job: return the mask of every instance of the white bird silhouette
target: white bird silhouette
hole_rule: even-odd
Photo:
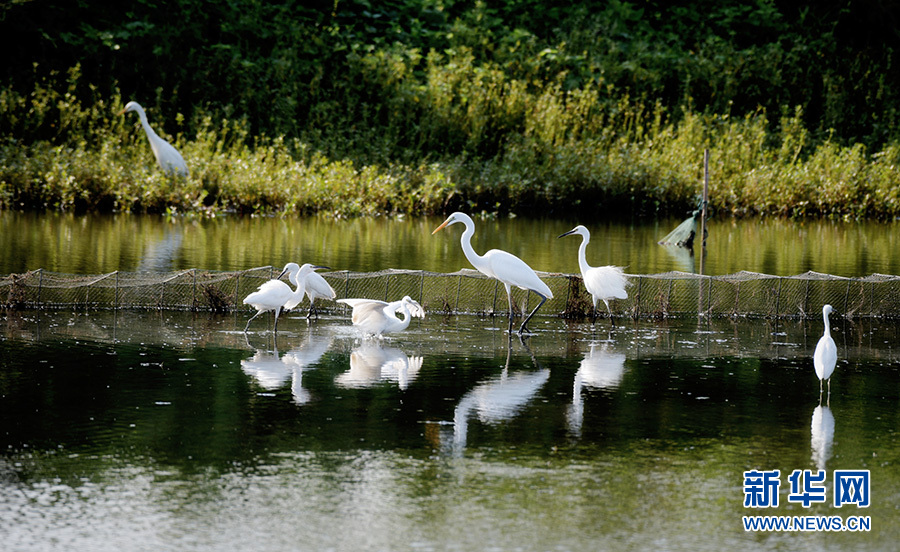
[[[306,276],[305,284],[306,294],[310,302],[309,309],[306,317],[309,318],[314,314],[318,319],[318,313],[314,306],[314,300],[319,299],[334,300],[336,296],[334,289],[330,285],[321,275],[313,271]],[[317,268],[327,268],[325,267],[314,267]]]
[[[578,255],[579,265],[585,287],[593,298],[592,323],[595,319],[598,301],[602,299],[608,310],[608,314],[612,317],[609,300],[614,299],[624,299],[628,297],[626,288],[630,283],[624,274],[623,267],[609,266],[593,267],[589,266],[586,260],[586,248],[590,240],[590,232],[583,225],[578,225],[574,229],[559,236],[559,238],[576,234],[582,236],[582,241],[580,245]]]
[[[837,350],[836,345],[830,333],[830,326],[829,315],[833,310],[832,305],[826,304],[822,308],[824,323],[824,330],[823,335],[818,342],[814,353],[813,360],[815,371],[820,381],[820,398],[823,391],[823,382],[828,379],[828,395],[830,398],[830,380],[835,368],[837,357]]]
[[[275,315],[274,331],[277,332],[277,320],[282,310],[289,310],[297,306],[304,298],[306,277],[318,267],[307,263],[301,267],[293,262],[286,264],[279,276],[260,285],[257,291],[251,293],[244,298],[243,303],[250,305],[257,309],[257,313],[249,319],[243,332],[248,332],[250,322],[263,312],[274,311]],[[291,290],[289,286],[279,279],[289,273],[289,280],[296,286],[296,290]]]
[[[511,286],[515,286],[521,289],[531,291],[541,297],[541,301],[524,320],[518,332],[521,336],[527,329],[527,323],[541,306],[549,299],[553,297],[552,293],[548,286],[540,279],[532,268],[519,258],[512,254],[502,250],[490,250],[482,256],[476,253],[471,244],[471,239],[474,233],[474,223],[468,215],[460,212],[454,212],[442,224],[433,231],[432,235],[449,225],[462,222],[466,227],[461,237],[461,246],[466,257],[477,270],[489,277],[497,279],[504,284],[509,299],[509,332],[512,330],[513,307],[511,292]]]
[[[137,112],[142,126],[147,136],[152,151],[159,165],[165,173],[177,175],[188,176],[189,172],[188,168],[181,154],[171,145],[159,136],[152,128],[149,124],[144,110],[141,105],[133,101],[129,101],[120,115],[133,111]]]
[[[425,312],[419,303],[405,295],[401,300],[389,303],[377,300],[353,298],[349,299],[340,299],[336,302],[346,304],[352,308],[352,314],[351,318],[353,325],[358,327],[364,335],[372,335],[380,337],[384,333],[397,332],[406,329],[409,325],[412,317],[425,318]],[[397,317],[397,313],[402,313],[404,317],[402,320]]]

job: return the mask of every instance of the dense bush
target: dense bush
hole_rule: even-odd
[[[390,211],[439,211],[457,207],[527,213],[684,210],[696,201],[703,148],[711,148],[713,200],[719,210],[736,213],[898,217],[896,165],[900,98],[894,60],[898,39],[892,22],[900,11],[889,4],[825,1],[802,8],[772,0],[754,2],[581,2],[565,8],[529,0],[495,3],[446,0],[289,2],[181,0],[147,0],[110,11],[102,3],[50,1],[13,3],[0,9],[0,30],[13,37],[3,69],[6,85],[0,92],[0,135],[8,137],[0,149],[0,206],[22,208],[311,212],[322,210],[349,215]],[[148,108],[152,124],[179,145],[192,168],[190,179],[171,181],[153,169],[143,136],[117,111],[131,98]]]

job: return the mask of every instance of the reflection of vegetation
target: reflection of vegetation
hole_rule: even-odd
[[[797,10],[770,2],[584,2],[564,10],[531,0],[509,0],[501,4],[448,0],[300,3],[178,1],[163,3],[150,0],[125,10],[94,9],[91,2],[21,2],[4,9],[0,27],[23,37],[9,48],[0,98],[0,132],[13,138],[0,145],[0,207],[144,212],[217,211],[308,213],[322,211],[347,216],[385,212],[438,212],[462,206],[474,210],[545,213],[547,204],[590,213],[624,207],[646,211],[682,211],[693,205],[703,147],[711,150],[712,203],[722,211],[738,214],[830,215],[896,217],[900,212],[897,169],[900,153],[900,76],[893,70],[900,45],[892,24],[896,7],[826,1]],[[160,174],[132,120],[114,114],[132,97],[148,107],[155,127],[169,132],[191,167],[191,178],[172,181]]]

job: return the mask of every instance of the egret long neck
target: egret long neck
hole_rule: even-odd
[[[408,309],[407,304],[403,303],[400,308],[398,312],[403,315],[403,319],[400,323],[398,331],[405,330],[410,324],[411,320],[411,316]]]
[[[471,244],[471,240],[474,233],[474,225],[466,224],[465,230],[461,236],[460,242],[465,256],[470,263],[477,268],[480,269],[483,264],[483,257],[477,254],[474,250]]]
[[[138,114],[141,124],[145,132],[148,136],[148,138],[158,138],[158,136],[149,124],[146,114],[142,108],[135,109]]]
[[[586,236],[582,236],[582,241],[579,247],[579,264],[581,272],[584,277],[591,268],[588,264],[586,260],[586,249],[590,239]]]
[[[830,336],[830,322],[828,314],[823,313],[824,323],[824,335],[826,336]]]

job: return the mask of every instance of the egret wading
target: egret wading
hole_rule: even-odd
[[[277,321],[282,310],[289,310],[297,306],[303,299],[305,292],[305,284],[307,276],[312,273],[318,268],[326,268],[312,265],[308,263],[300,266],[293,262],[285,265],[284,269],[277,278],[268,281],[259,286],[258,290],[245,297],[243,303],[256,308],[258,312],[248,320],[244,332],[248,331],[251,321],[264,312],[274,311],[275,315],[274,332],[277,332]],[[289,273],[289,280],[297,287],[292,291],[289,286],[279,279]]]
[[[460,212],[454,212],[442,224],[433,231],[432,235],[449,225],[460,223],[465,224],[465,229],[461,237],[461,246],[466,257],[476,269],[487,276],[498,280],[504,284],[508,296],[509,306],[509,331],[512,332],[513,306],[511,291],[511,286],[515,286],[521,289],[534,292],[541,298],[540,302],[524,320],[518,332],[520,335],[527,331],[527,323],[541,306],[549,299],[553,297],[551,290],[537,275],[534,270],[518,257],[505,251],[495,249],[489,251],[483,255],[478,255],[474,250],[471,244],[471,239],[474,233],[474,221],[467,215]]]
[[[313,305],[316,299],[334,300],[336,296],[335,291],[321,275],[313,271],[308,274],[305,279],[305,286],[306,294],[310,302],[309,309],[306,318],[310,318],[314,314],[318,319],[318,312]],[[328,267],[313,267],[316,269]]]
[[[154,155],[159,165],[165,173],[177,175],[188,176],[189,172],[188,168],[181,154],[171,145],[155,133],[149,124],[144,110],[141,105],[133,101],[129,101],[120,115],[133,111],[137,112],[142,126],[146,134]]]
[[[585,287],[592,297],[593,302],[592,319],[592,324],[596,317],[598,301],[602,300],[607,308],[610,318],[612,317],[609,300],[616,299],[624,299],[628,297],[626,288],[630,283],[624,274],[623,267],[612,266],[590,267],[586,260],[586,248],[590,240],[590,232],[583,225],[578,225],[571,231],[561,234],[558,238],[571,235],[580,235],[582,239],[578,253],[579,265]]]
[[[405,295],[401,300],[388,303],[383,301],[366,299],[340,299],[336,302],[346,304],[352,308],[351,320],[353,325],[358,327],[365,335],[373,335],[379,337],[384,333],[398,332],[406,329],[409,325],[412,317],[425,318],[425,312],[419,303]],[[398,312],[404,315],[402,320],[397,317]]]
[[[837,350],[836,345],[830,333],[830,325],[829,316],[833,309],[831,305],[827,304],[822,308],[824,323],[824,330],[823,335],[818,342],[813,357],[813,361],[816,374],[820,381],[820,398],[823,391],[824,380],[828,380],[828,394],[830,397],[830,380],[835,368],[837,357]]]

